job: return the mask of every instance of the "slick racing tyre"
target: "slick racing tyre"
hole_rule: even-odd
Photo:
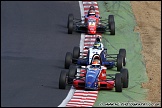
[[[67,51],[65,58],[65,65],[64,63],[65,69],[69,69],[69,68],[72,63],[72,53],[68,52]]]
[[[118,92],[122,92],[122,77],[121,73],[116,73],[115,76],[115,91]]]
[[[74,20],[74,18],[73,14],[69,14],[68,16],[67,27],[68,29],[69,25],[69,22]]]
[[[114,22],[114,15],[109,15],[108,18],[108,22],[109,24],[113,22]]]
[[[123,59],[122,55],[119,55],[118,53],[117,58],[117,71],[120,71],[123,67]]]
[[[73,30],[73,21],[69,21],[68,30],[68,34],[72,34]]]
[[[109,24],[110,28],[110,35],[115,35],[115,22],[112,22]]]
[[[73,50],[73,57],[74,59],[78,59],[80,56],[80,47],[74,47]]]
[[[65,89],[66,87],[66,75],[67,75],[66,71],[62,70],[60,75],[59,82],[59,89]]]
[[[74,80],[76,73],[77,75],[77,67],[73,65],[70,65],[68,73],[68,84],[72,84],[73,82],[73,78]]]
[[[127,65],[126,64],[126,50],[124,49],[120,49],[119,52],[119,54],[123,56],[123,66]]]
[[[123,68],[120,70],[121,75],[122,73],[122,78],[123,88],[128,88],[129,77],[128,70],[129,69]]]

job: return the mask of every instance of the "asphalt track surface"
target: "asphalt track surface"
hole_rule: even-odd
[[[64,63],[65,53],[72,50],[74,46],[79,46],[80,40],[80,33],[67,34],[67,27],[66,29],[67,21],[67,17],[69,13],[73,13],[75,17],[80,18],[80,14],[79,3],[78,1],[19,1],[2,1],[1,4],[1,106],[4,107],[57,107],[63,100],[67,95],[69,91],[70,87],[65,90],[58,89],[59,77],[61,71],[64,67]]]

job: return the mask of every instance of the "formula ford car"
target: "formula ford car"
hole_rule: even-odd
[[[110,74],[106,74],[106,67],[99,64],[91,64],[93,65],[88,65],[85,69],[84,67],[84,71],[77,72],[77,67],[71,65],[68,72],[67,72],[64,70],[62,70],[60,75],[59,82],[59,89],[65,89],[67,84],[71,84],[77,89],[93,90],[106,89],[112,90],[115,86],[115,91],[118,92],[122,92],[122,88],[128,88],[128,83],[129,79],[128,70],[126,68],[122,68],[120,71],[120,73],[116,73],[114,79],[114,76]],[[108,75],[111,78],[107,78]]]
[[[126,65],[126,50],[124,49],[119,49],[119,54],[109,54],[107,53],[107,49],[102,47],[103,48],[99,47],[96,47],[96,45],[95,43],[93,47],[87,48],[88,50],[87,56],[84,58],[79,58],[81,53],[83,52],[80,52],[80,48],[78,47],[74,47],[73,50],[73,55],[71,52],[67,52],[65,58],[65,65],[64,63],[65,69],[68,69],[69,68],[71,64],[75,64],[77,65],[84,66],[91,65],[93,60],[95,59],[99,59],[100,60],[100,64],[103,66],[105,66],[109,69],[115,67],[117,67],[117,71],[120,71],[121,68]],[[115,56],[117,57],[114,57]]]
[[[81,16],[85,19],[81,20],[83,19],[78,19],[74,18],[73,14],[69,14],[68,17],[67,27],[68,29],[68,34],[72,34],[73,30],[77,31],[78,32],[85,33],[93,35],[97,33],[103,33],[107,31],[108,33],[109,31],[111,35],[115,35],[115,26],[114,17],[113,15],[109,15],[108,17],[109,18],[105,20],[101,20],[101,17],[98,16],[92,12],[93,13],[90,13],[84,16]]]

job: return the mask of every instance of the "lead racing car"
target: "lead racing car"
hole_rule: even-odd
[[[92,64],[92,62],[94,59],[98,59],[100,60],[100,64],[107,67],[107,69],[110,69],[114,67],[117,67],[117,71],[120,71],[121,68],[126,65],[126,50],[124,49],[119,49],[119,54],[109,54],[107,53],[107,49],[102,46],[104,45],[100,42],[95,42],[94,46],[87,48],[88,50],[87,56],[83,58],[79,58],[81,53],[83,52],[80,52],[80,48],[78,47],[74,47],[73,49],[73,53],[69,52],[66,53],[65,59],[65,63],[64,65],[65,69],[69,69],[70,65],[73,64],[79,65],[82,66],[86,66]]]
[[[67,21],[68,34],[72,34],[72,33],[74,30],[78,32],[85,33],[93,35],[97,33],[111,32],[110,33],[110,35],[115,35],[115,25],[114,16],[112,15],[108,15],[108,19],[104,20],[101,20],[102,17],[99,17],[95,12],[95,8],[92,6],[91,5],[87,15],[83,16],[81,16],[85,19],[80,19],[74,18],[73,14],[72,13],[68,15],[68,23]]]
[[[94,90],[107,89],[112,90],[115,86],[115,91],[118,92],[122,92],[122,88],[128,88],[129,77],[128,70],[129,69],[123,68],[119,71],[121,72],[115,74],[115,78],[114,76],[110,74],[106,74],[106,67],[99,64],[100,60],[96,59],[95,59],[91,65],[89,65],[81,69],[84,69],[84,71],[77,72],[77,67],[71,65],[71,69],[70,67],[68,72],[67,72],[64,70],[62,70],[60,75],[59,82],[59,89],[66,89],[66,86],[71,84],[77,89]],[[109,77],[109,78],[107,77],[108,75]]]

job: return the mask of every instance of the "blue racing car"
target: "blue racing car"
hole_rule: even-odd
[[[59,82],[59,89],[66,89],[66,85],[68,84],[72,84],[76,89],[95,90],[105,89],[112,90],[115,86],[115,91],[118,92],[122,92],[122,88],[128,88],[129,75],[128,74],[128,69],[124,68],[121,69],[120,72],[112,75],[110,74],[106,74],[106,67],[101,65],[100,64],[100,60],[98,59],[94,59],[91,65],[85,66],[83,69],[83,65],[80,69],[80,71],[77,71],[77,67],[73,65],[71,65],[68,72],[67,72],[64,70],[62,70],[60,75]],[[112,77],[110,78],[106,77],[108,76]],[[113,77],[114,76],[116,77]]]

